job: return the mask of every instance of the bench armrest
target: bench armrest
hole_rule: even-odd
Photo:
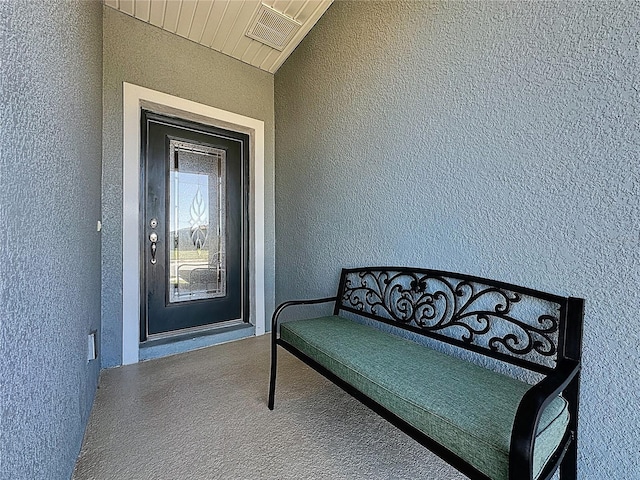
[[[308,305],[324,303],[333,302],[337,301],[337,297],[333,297],[321,298],[317,299],[299,300],[288,301],[280,304],[276,309],[272,317],[272,336],[275,338],[277,334],[277,326],[279,317],[283,310],[285,310],[287,307],[304,305]]]
[[[275,391],[277,356],[277,350],[278,322],[280,314],[287,308],[293,306],[311,305],[316,304],[332,302],[337,302],[338,296],[331,297],[305,300],[300,300],[288,301],[280,304],[275,310],[272,317],[271,344],[271,365],[270,384],[268,402],[268,408],[272,411],[274,407]]]
[[[541,415],[544,409],[550,402],[564,391],[578,376],[582,365],[577,361],[569,359],[561,360],[556,369],[527,392],[522,399],[516,413],[511,439],[509,466],[510,474],[509,478],[520,478],[533,479],[533,459],[534,441],[538,428]],[[575,406],[569,404],[570,414],[573,414]],[[559,448],[567,448],[562,444]],[[571,398],[566,400],[571,402]],[[539,477],[544,478],[544,474]]]

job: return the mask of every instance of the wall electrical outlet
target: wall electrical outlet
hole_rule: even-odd
[[[88,341],[87,360],[88,362],[96,359],[97,357],[96,335],[96,331],[94,331],[88,334]]]

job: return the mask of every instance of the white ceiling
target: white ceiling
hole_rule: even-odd
[[[220,52],[271,73],[275,73],[278,69],[333,2],[333,0],[196,0],[103,0],[106,5],[141,20]],[[281,52],[280,51],[244,35],[262,3],[303,24]]]

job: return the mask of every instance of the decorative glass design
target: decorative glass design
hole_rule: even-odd
[[[226,296],[225,218],[225,151],[184,141],[170,140],[170,161],[168,189],[169,217],[169,265],[167,269],[168,298],[170,303],[221,297]]]
[[[202,249],[206,242],[208,234],[207,224],[208,222],[208,211],[202,196],[200,186],[198,185],[196,193],[192,201],[190,210],[191,216],[190,222],[191,226],[191,239],[196,249],[198,250]]]

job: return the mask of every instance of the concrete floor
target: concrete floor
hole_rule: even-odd
[[[269,369],[269,335],[206,348],[187,353],[104,371],[74,475],[72,480],[125,479],[407,479],[453,480],[465,478],[435,456],[289,354],[280,349],[278,380],[275,411],[269,411],[266,406]]]

